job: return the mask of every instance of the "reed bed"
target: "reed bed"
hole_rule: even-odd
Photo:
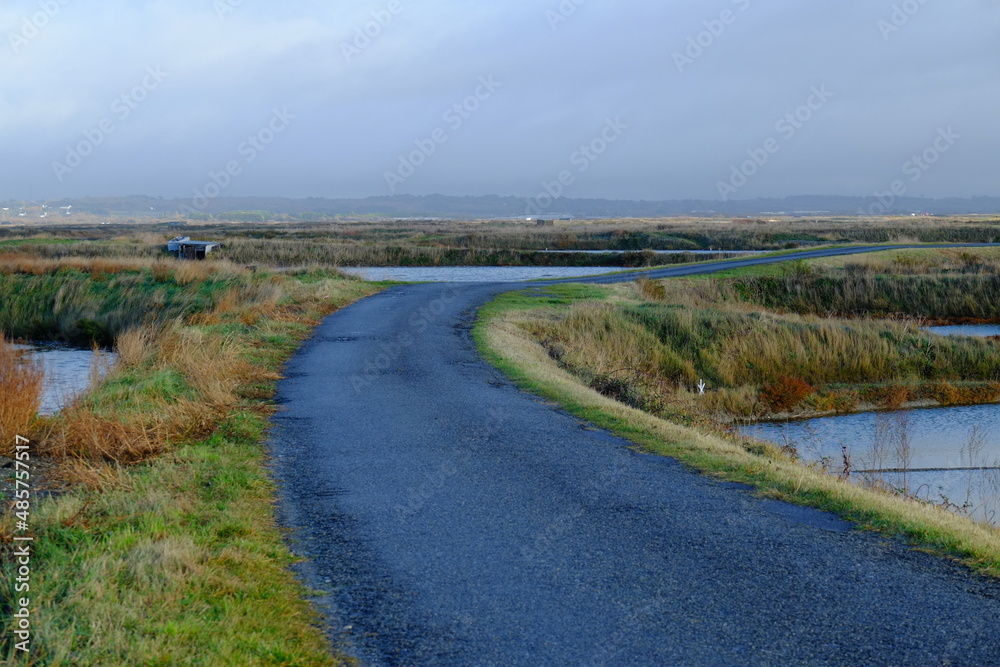
[[[719,284],[720,293],[730,300],[741,300],[770,309],[798,313],[882,316],[898,315],[939,320],[955,319],[1000,321],[1000,273],[981,273],[927,276],[882,274],[871,271],[852,271],[839,275],[812,274],[800,276],[761,276],[736,279]]]
[[[681,419],[703,416],[721,420],[754,419],[793,412],[849,412],[864,406],[891,408],[913,403],[954,405],[994,402],[1000,398],[1000,344],[997,340],[938,336],[925,331],[916,313],[948,318],[1000,318],[991,297],[1000,285],[992,274],[923,277],[805,271],[798,269],[778,275],[702,280],[640,281],[610,301],[585,302],[535,321],[531,332],[558,362],[602,392],[644,410]],[[710,390],[705,397],[695,387],[702,380]]]
[[[235,284],[246,279],[251,273],[225,262],[182,262],[167,263],[149,260],[112,260],[95,258],[60,261],[27,257],[0,256],[0,300],[5,304],[0,313],[0,330],[8,335],[38,340],[55,340],[83,346],[94,344],[110,347],[118,336],[132,327],[143,324],[160,324],[194,313],[208,310]]]

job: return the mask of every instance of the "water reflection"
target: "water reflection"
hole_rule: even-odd
[[[782,423],[764,423],[741,428],[743,434],[795,448],[805,461],[819,464],[832,472],[842,474],[847,460],[856,473],[855,479],[886,484],[894,488],[904,489],[920,498],[969,514],[978,520],[1000,525],[1000,449],[1000,404],[854,414]],[[961,326],[929,327],[929,331],[942,335],[981,337],[1000,335],[1000,325],[967,325]],[[887,471],[904,467],[906,472]]]
[[[88,387],[94,354],[91,350],[85,350],[54,344],[17,345],[16,348],[28,351],[42,363],[45,373],[45,381],[39,414],[48,415],[61,409]],[[113,355],[109,355],[109,360],[113,360]]]
[[[1000,325],[956,325],[952,326],[928,327],[927,331],[940,335],[955,336],[984,337],[1000,336]]]
[[[858,414],[814,419],[795,422],[759,424],[742,428],[744,434],[784,445],[794,446],[803,460],[821,465],[831,473],[843,474],[845,466],[845,454],[850,463],[853,481],[885,484],[892,488],[902,489],[924,500],[969,514],[977,520],[997,524],[1000,503],[1000,454],[1000,405],[986,405]]]
[[[871,468],[869,458],[880,437],[891,442],[904,420],[912,451],[910,468],[953,468],[966,467],[962,452],[968,445],[974,426],[985,439],[984,455],[991,464],[1000,457],[1000,405],[985,405],[857,414],[820,418],[784,423],[763,423],[741,428],[744,434],[780,443],[794,443],[803,458],[812,461],[830,460],[839,461],[842,457],[842,447],[847,447],[856,463]],[[885,467],[897,467],[888,457]]]

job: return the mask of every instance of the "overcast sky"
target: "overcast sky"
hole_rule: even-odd
[[[274,1],[254,0],[6,0],[0,8],[5,38],[0,46],[0,200],[142,194],[189,198],[197,190],[213,194],[348,197],[391,194],[536,195],[547,187],[569,197],[738,199],[803,194],[870,195],[899,183],[911,196],[1000,196],[1000,48],[1000,4],[994,0],[729,0],[656,2],[632,0],[472,0]]]

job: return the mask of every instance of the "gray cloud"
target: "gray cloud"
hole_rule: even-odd
[[[1000,6],[985,0],[851,0],[835,3],[747,0],[700,3],[576,0],[520,0],[491,4],[459,0],[327,3],[301,0],[277,4],[254,0],[143,1],[15,0],[0,8],[5,40],[0,46],[0,146],[0,199],[139,194],[188,196],[234,160],[240,166],[225,194],[347,197],[390,194],[386,173],[401,173],[401,159],[418,165],[394,188],[401,193],[534,195],[566,170],[574,175],[566,196],[658,199],[719,197],[722,183],[773,139],[779,147],[732,196],[736,198],[806,194],[870,195],[900,178],[907,160],[931,146],[942,127],[962,137],[910,186],[911,195],[942,196],[1000,195],[996,122]],[[833,92],[790,137],[775,124],[807,103],[814,86]],[[628,128],[595,159],[580,159],[580,148],[599,141],[606,121],[618,117]],[[285,128],[250,156],[244,149],[250,137],[264,138],[275,109],[295,115]],[[474,99],[482,76],[502,84],[485,99]],[[152,86],[149,71],[162,73]]]

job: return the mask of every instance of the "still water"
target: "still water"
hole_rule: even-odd
[[[959,325],[955,326],[928,327],[927,331],[941,335],[956,336],[985,337],[1000,336],[1000,325]]]
[[[921,499],[937,503],[946,503],[952,507],[967,505],[967,512],[979,520],[1000,524],[1000,405],[986,405],[855,414],[782,423],[767,423],[744,427],[741,433],[780,444],[794,446],[804,461],[821,465],[831,473],[840,474],[844,471],[844,454],[849,455],[854,481],[881,481],[895,488],[904,488]],[[910,452],[908,457],[901,452],[904,436]],[[892,472],[905,467],[908,473]]]
[[[967,449],[975,426],[979,437],[985,440],[984,454],[991,466],[1000,456],[1000,405],[984,405],[853,414],[781,423],[763,423],[741,428],[744,434],[783,444],[787,441],[795,445],[803,457],[817,462],[825,457],[840,463],[843,446],[851,452],[855,467],[872,467],[871,452],[879,435],[893,447],[898,427],[906,426],[912,451],[909,468],[955,468],[968,466],[967,457],[963,460],[963,449]],[[891,455],[884,460],[884,467],[897,467]]]
[[[843,471],[845,453],[849,456],[855,479],[879,480],[898,488],[905,488],[922,499],[955,507],[963,507],[978,520],[1000,525],[1000,404],[866,413],[812,419],[783,423],[764,423],[743,427],[740,431],[746,435],[794,447],[805,461],[820,464],[835,474]],[[981,337],[1000,335],[1000,325],[929,327],[933,333]],[[897,472],[860,472],[865,471],[884,471],[906,467],[907,475]]]
[[[624,267],[507,267],[473,266],[471,267],[380,267],[342,268],[342,272],[371,281],[491,283],[515,282],[544,279],[581,277],[607,274],[622,271]]]
[[[45,373],[45,379],[40,414],[47,415],[58,411],[88,387],[90,378],[90,371],[94,356],[93,351],[53,344],[34,344],[25,346],[19,345],[15,347],[29,352],[42,363]],[[114,358],[109,354],[109,360]]]

